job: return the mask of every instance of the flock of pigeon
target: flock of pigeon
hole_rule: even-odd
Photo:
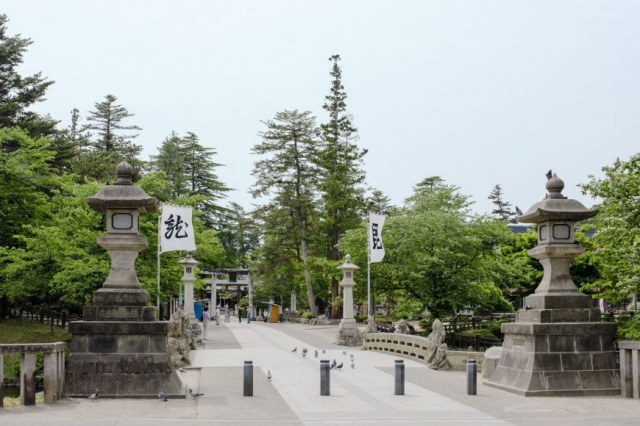
[[[342,361],[338,364],[335,357],[330,365],[330,369],[341,370],[345,364]],[[169,397],[163,390],[159,390],[158,397],[161,402],[168,402]],[[195,392],[189,387],[188,392],[194,401],[205,394]],[[92,402],[98,401],[99,396],[99,391],[97,388],[88,398]],[[350,358],[350,365],[353,370],[355,367],[355,358],[354,354],[349,354]],[[305,358],[308,352],[308,348],[303,348],[301,351],[302,357]],[[272,380],[272,375],[269,369],[267,375],[267,379],[270,383]],[[181,374],[185,374],[186,370],[183,368],[178,368],[177,371]],[[318,358],[318,350],[314,350],[314,358]],[[297,352],[297,348],[295,346],[291,352]],[[348,355],[347,351],[342,351],[344,356]],[[326,354],[326,350],[323,349],[321,353]]]
[[[331,369],[341,370],[344,366],[344,362],[340,362],[340,364],[338,364],[336,359],[334,358],[330,366],[330,370]],[[350,358],[350,365],[352,369],[355,368],[355,358],[354,354],[349,354]],[[302,357],[305,358],[308,352],[308,348],[303,348],[301,351]],[[318,359],[318,350],[314,350],[314,357]],[[294,347],[291,352],[297,352],[298,348]],[[349,353],[346,351],[341,352],[346,356]],[[323,349],[321,353],[326,354],[326,350]],[[270,370],[269,375],[270,377]]]
[[[163,390],[159,390],[158,397],[161,402],[168,402],[169,397]],[[202,393],[194,392],[190,387],[188,390],[189,394],[194,401],[205,394]],[[97,388],[94,393],[87,398],[93,402],[98,401],[100,393]],[[186,374],[186,370],[183,368],[178,368],[177,371],[182,374]]]

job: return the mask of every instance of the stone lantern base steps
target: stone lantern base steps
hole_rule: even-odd
[[[361,335],[357,324],[354,319],[342,319],[340,323],[339,328],[336,333],[336,344],[338,345],[347,346],[351,347],[362,346],[363,340]]]
[[[155,321],[155,308],[146,306],[150,296],[145,290],[100,289],[94,293],[94,306],[85,308],[84,317],[90,321],[71,322],[68,327],[72,335],[72,347],[66,371],[65,392],[67,396],[82,397],[90,395],[98,389],[101,397],[157,397],[158,391],[163,390],[168,395],[175,397],[184,397],[185,393],[180,379],[172,368],[167,351],[168,321]]]
[[[84,307],[83,314],[83,318],[87,321],[156,321],[156,308],[151,306],[147,306],[150,299],[149,293],[142,289],[125,289],[103,288],[94,292],[93,297],[93,306]]]
[[[485,384],[527,396],[565,396],[620,395],[620,377],[613,342],[617,324],[600,322],[600,310],[589,307],[592,302],[585,294],[569,295],[569,300],[558,296],[531,298],[526,301],[545,308],[518,311],[516,323],[502,324],[502,331],[505,336],[501,357],[495,370],[488,378]],[[568,305],[580,306],[576,308],[563,308]]]

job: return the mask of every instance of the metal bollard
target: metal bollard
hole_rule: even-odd
[[[330,396],[330,367],[329,360],[320,360],[320,396]]]
[[[244,396],[253,396],[253,366],[252,361],[244,361]]]
[[[404,395],[405,368],[403,360],[395,360],[395,395]]]
[[[470,359],[467,363],[467,395],[477,395],[477,363],[475,359]]]

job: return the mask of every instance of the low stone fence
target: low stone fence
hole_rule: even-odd
[[[620,374],[621,390],[622,396],[636,399],[640,399],[640,341],[619,341],[618,345],[620,352]]]
[[[428,365],[432,363],[434,351],[433,345],[430,340],[424,337],[415,335],[396,333],[366,333],[363,339],[363,346],[368,350],[373,350],[394,353],[413,358]],[[454,370],[466,370],[466,365],[468,360],[472,359],[476,360],[480,372],[484,359],[484,352],[445,350],[445,359],[447,367]]]
[[[4,395],[2,383],[4,379],[2,366],[5,354],[12,354],[17,353],[21,354],[20,375],[20,403],[23,405],[35,405],[36,385],[36,353],[44,353],[44,403],[54,403],[64,397],[65,342],[55,342],[57,343],[36,344],[0,344],[0,407],[3,407],[3,399]]]

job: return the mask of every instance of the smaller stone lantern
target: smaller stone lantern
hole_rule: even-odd
[[[341,284],[343,287],[343,317],[340,323],[337,333],[337,344],[349,346],[358,346],[362,345],[362,339],[360,335],[358,327],[353,315],[353,287],[355,283],[353,276],[354,271],[360,268],[351,262],[351,257],[348,253],[345,258],[345,263],[337,268],[343,272],[343,278]]]
[[[187,252],[186,258],[178,262],[183,266],[183,278],[185,293],[185,301],[184,312],[189,318],[193,320],[195,319],[194,302],[194,283],[196,279],[195,272],[195,266],[200,263],[192,257],[191,252]]]

